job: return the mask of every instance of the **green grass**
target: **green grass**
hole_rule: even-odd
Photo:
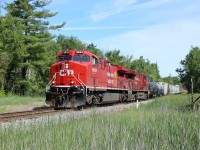
[[[25,105],[30,104],[34,102],[44,102],[45,100],[45,98],[43,97],[33,97],[35,98],[31,97],[27,97],[15,96],[10,96],[6,97],[6,96],[4,97],[0,97],[0,106],[11,105]]]
[[[0,149],[42,149],[82,149],[86,150],[91,149],[98,149],[102,150],[109,149],[151,149],[159,150],[186,149],[200,149],[200,111],[196,111],[185,107],[189,102],[188,95],[174,95],[158,98],[153,102],[146,105],[139,105],[138,109],[134,107],[117,113],[98,115],[94,113],[89,117],[76,119],[72,118],[67,121],[60,120],[57,124],[50,120],[48,124],[36,124],[27,129],[25,128],[25,124],[19,128],[11,127],[4,130],[0,130]]]
[[[41,105],[41,102],[43,102],[42,106],[43,105],[45,104],[45,98],[43,97],[29,97],[13,96],[3,96],[1,97],[0,98],[0,113],[4,113],[14,111],[18,111],[25,110],[27,108],[31,109],[29,108],[32,107],[36,107]]]

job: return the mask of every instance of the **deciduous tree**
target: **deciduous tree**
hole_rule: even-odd
[[[160,77],[158,66],[157,63],[151,63],[147,58],[146,60],[142,57],[144,56],[140,56],[140,58],[133,61],[131,67],[131,69],[135,70],[141,73],[146,74],[149,78],[150,80],[157,81],[161,78]]]
[[[181,81],[185,87],[186,87],[189,92],[191,91],[191,79],[193,80],[194,84],[194,92],[200,92],[200,48],[198,47],[192,47],[189,53],[189,55],[188,53],[183,61],[182,59],[180,63],[182,66],[181,68],[177,68],[176,70],[178,73],[181,79]]]
[[[74,49],[81,50],[85,49],[86,45],[85,43],[84,43],[76,37],[72,36],[69,36],[59,35],[56,40],[58,44],[60,44],[62,48],[62,50],[67,50]]]
[[[102,58],[105,58],[104,54],[101,50],[97,48],[97,46],[92,43],[91,43],[87,45],[86,48],[87,49],[94,54]]]
[[[110,61],[112,64],[119,65],[123,66],[125,58],[124,56],[120,54],[120,50],[116,50],[116,49],[112,51],[107,51],[105,54],[106,57],[108,61]]]

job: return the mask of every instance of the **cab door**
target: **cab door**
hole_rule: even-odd
[[[91,75],[92,79],[93,83],[92,82],[93,86],[94,87],[98,86],[97,81],[97,79],[98,75],[97,77],[98,73],[98,59],[96,57],[92,56],[92,77]]]

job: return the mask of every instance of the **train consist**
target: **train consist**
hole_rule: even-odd
[[[145,100],[157,96],[165,95],[169,93],[176,93],[180,92],[175,88],[179,86],[171,85],[164,83],[149,82],[147,76],[136,71],[128,69],[122,66],[112,64],[108,61],[97,56],[86,50],[66,50],[61,52],[56,55],[56,63],[51,66],[50,82],[47,86],[46,93],[46,103],[56,108],[74,108],[87,105],[111,103],[122,102],[134,101],[139,100]]]
[[[163,95],[172,94],[177,94],[181,93],[181,87],[178,85],[174,85],[164,82],[159,82],[149,81],[149,85],[150,97],[163,96]]]

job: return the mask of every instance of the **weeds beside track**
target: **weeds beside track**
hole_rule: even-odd
[[[49,121],[48,124],[36,124],[25,130],[22,128],[16,129],[11,127],[4,130],[0,130],[0,149],[38,149],[39,146],[42,149],[113,149],[167,149],[200,149],[200,112],[189,109],[184,106],[188,104],[188,95],[175,95],[171,96],[160,97],[147,105],[140,105],[139,108],[133,107],[120,112],[110,113],[106,113],[103,115],[96,114],[95,112],[88,117],[82,117],[78,119],[73,117],[69,120],[60,120],[59,122]]]

